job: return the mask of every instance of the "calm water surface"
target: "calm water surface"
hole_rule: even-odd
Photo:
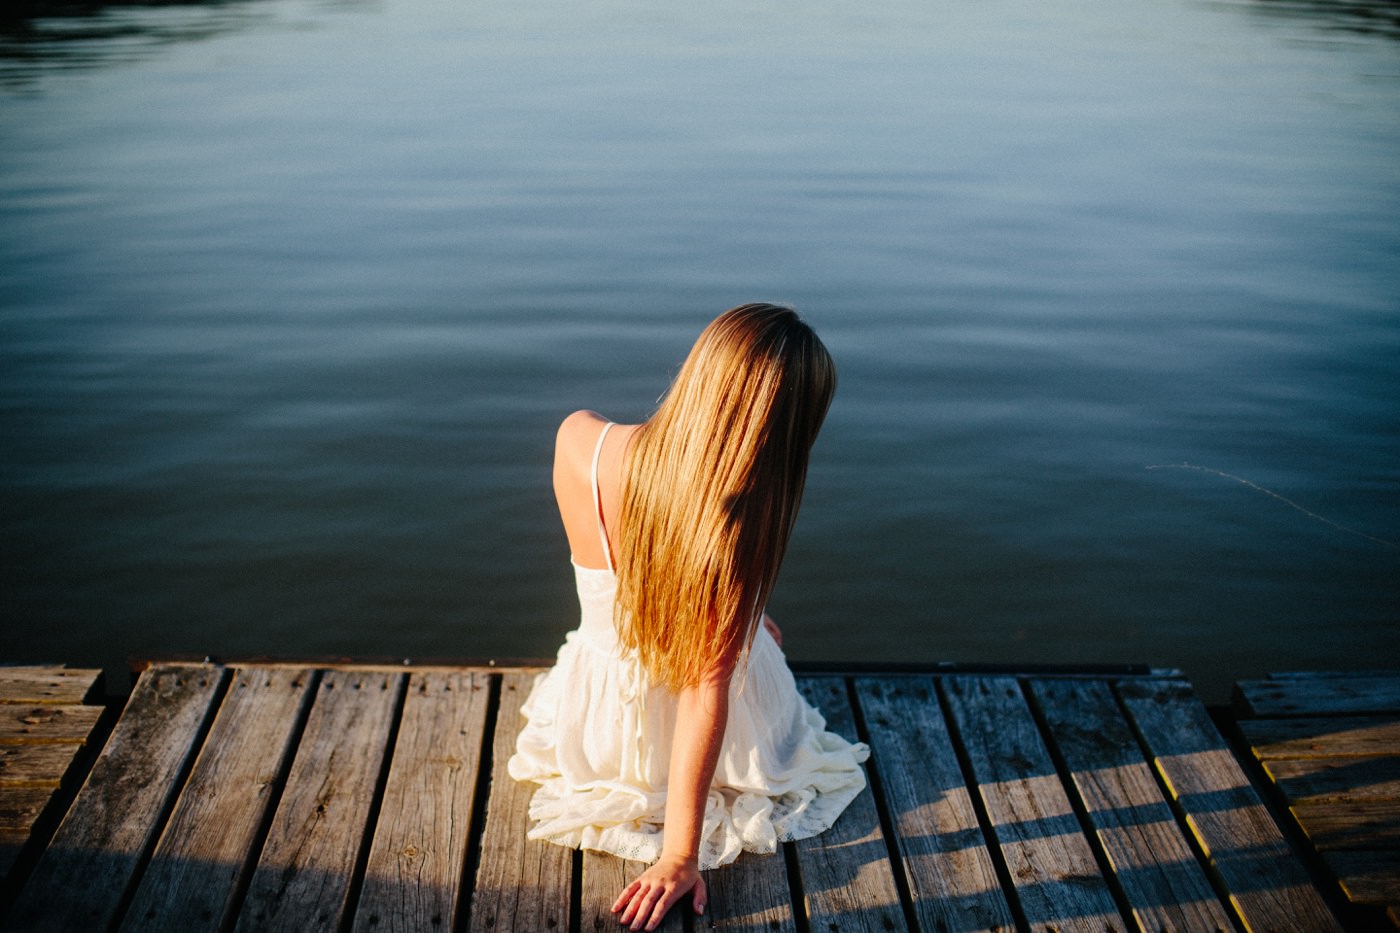
[[[753,298],[796,303],[838,358],[842,387],[815,456],[807,503],[773,608],[794,658],[1015,663],[1139,662],[1183,668],[1210,700],[1234,680],[1281,668],[1396,666],[1400,599],[1400,31],[1392,4],[899,0],[868,10],[823,0],[668,9],[652,3],[234,0],[200,5],[42,7],[49,15],[0,21],[0,659],[119,666],[126,657],[170,653],[548,657],[575,620],[572,580],[548,485],[553,428],[567,411],[588,406],[619,420],[644,418],[701,326],[722,308]]]

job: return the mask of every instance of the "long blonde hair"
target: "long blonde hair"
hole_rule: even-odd
[[[809,454],[835,391],[836,375],[831,357],[813,331],[791,309],[767,304],[745,304],[723,313],[702,332],[657,411],[636,433],[626,459],[618,545],[617,629],[623,646],[635,651],[653,683],[677,689],[695,682],[727,651],[748,645],[775,583],[803,493]]]

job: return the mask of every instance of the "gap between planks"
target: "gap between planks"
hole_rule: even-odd
[[[269,667],[155,667],[143,674],[127,708],[158,732],[118,727],[45,858],[37,867],[12,916],[42,921],[54,907],[48,895],[93,872],[78,852],[106,851],[97,883],[71,921],[145,929],[301,928],[406,929],[588,929],[605,922],[614,890],[641,866],[525,840],[529,791],[504,773],[534,671]],[[871,743],[870,786],[829,832],[714,872],[705,929],[1005,930],[1023,924],[1071,929],[1130,929],[1173,918],[1265,928],[1284,911],[1295,929],[1338,929],[1305,876],[1259,873],[1263,862],[1292,862],[1275,825],[1263,822],[1237,764],[1185,682],[1147,678],[903,675],[801,676],[800,687],[838,733]],[[123,752],[150,752],[143,787],[116,780]],[[204,851],[198,830],[217,818],[228,849]],[[95,806],[109,818],[101,831],[74,814]],[[673,929],[696,928],[695,920],[673,910]]]

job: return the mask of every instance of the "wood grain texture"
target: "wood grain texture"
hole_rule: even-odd
[[[527,839],[529,801],[537,785],[513,781],[506,769],[523,721],[520,710],[536,678],[531,673],[508,673],[501,676],[499,708],[493,742],[491,781],[479,859],[470,909],[470,929],[482,933],[502,933],[509,930],[557,931],[569,929],[573,852],[561,846]]]
[[[1400,756],[1400,715],[1382,715],[1365,717],[1265,719],[1240,720],[1237,724],[1256,757],[1262,760],[1281,758]]]
[[[797,930],[787,872],[786,849],[781,846],[776,854],[760,855],[744,852],[733,863],[704,873],[708,889],[709,904],[704,915],[695,922],[705,930],[720,930],[729,933],[788,933]]]
[[[237,929],[246,933],[304,933],[308,930],[336,929],[345,918],[351,884],[378,784],[403,675],[394,671],[326,671],[315,691],[313,705],[239,916]]]
[[[8,876],[30,838],[32,827],[49,804],[54,791],[45,787],[13,787],[0,792],[0,881]]]
[[[46,743],[33,745],[0,745],[0,802],[4,797],[5,791],[10,788],[26,787],[55,789],[59,787],[83,746],[76,743]]]
[[[1364,758],[1347,758],[1271,759],[1264,762],[1265,770],[1290,802],[1314,802],[1326,800],[1400,799],[1400,757],[1368,757]]]
[[[795,843],[810,929],[825,931],[882,931],[903,929],[906,920],[891,866],[888,848],[872,794],[867,786],[827,832]],[[850,706],[844,681],[836,677],[802,677],[797,681],[801,694],[826,717],[828,729],[853,742],[857,738],[853,711]]]
[[[1230,914],[1220,902],[1196,854],[1183,833],[1109,687],[1104,681],[1076,680],[1031,680],[1030,688],[1107,859],[1140,927],[1145,930],[1231,930]]]
[[[1360,904],[1379,906],[1400,904],[1400,851],[1393,850],[1381,851],[1346,850],[1330,853],[1327,860],[1330,868],[1334,871],[1349,899]]]
[[[1241,681],[1236,686],[1236,699],[1248,716],[1256,717],[1289,716],[1316,716],[1400,712],[1400,673],[1358,674],[1348,676],[1275,678]]]
[[[158,930],[271,929],[549,931],[618,929],[611,902],[642,865],[526,839],[532,784],[516,784],[506,773],[536,670],[323,664],[309,675],[293,665],[157,665],[145,672],[44,853],[27,829],[43,807],[69,803],[46,771],[77,744],[0,744],[0,870],[24,852],[4,930]],[[706,873],[710,901],[704,917],[673,909],[667,929],[760,931],[921,930],[954,933],[988,930],[1213,929],[1221,925],[1199,883],[1203,865],[1218,907],[1237,930],[1337,930],[1336,921],[1206,711],[1182,681],[1097,676],[875,675],[802,677],[799,687],[838,733],[852,739],[862,721],[872,743],[871,784],[827,833]],[[1245,724],[1285,788],[1320,790],[1293,802],[1292,812],[1359,912],[1393,912],[1400,805],[1389,777],[1394,715],[1351,714]]]
[[[0,745],[50,743],[83,744],[103,715],[103,707],[89,705],[21,704],[0,704]]]
[[[1243,923],[1251,930],[1304,931],[1337,931],[1340,927],[1207,713],[1185,681],[1125,681],[1116,688],[1157,769],[1212,867],[1216,871]]]
[[[7,790],[0,798],[0,836],[21,845],[27,840],[32,826],[49,802],[53,795],[53,790],[46,787],[22,787]]]
[[[646,864],[619,858],[613,855],[585,850],[582,855],[582,870],[580,900],[581,931],[620,930],[619,915],[611,914],[611,907],[624,889],[646,869]],[[686,928],[685,919],[687,914],[693,911],[693,901],[688,894],[669,910],[656,930],[662,933],[681,933]]]
[[[61,666],[20,666],[16,667],[0,667],[0,703],[80,705],[97,702],[104,673],[98,669],[72,669]]]
[[[135,933],[175,933],[220,928],[231,916],[235,895],[251,866],[250,861],[272,794],[286,771],[293,729],[308,698],[313,677],[309,670],[252,668],[232,671],[229,688],[127,912],[121,929]]]
[[[1330,849],[1400,850],[1400,800],[1388,798],[1373,800],[1326,801],[1319,803],[1295,803],[1289,808],[1311,843],[1325,854]]]
[[[142,673],[118,722],[75,799],[0,929],[65,931],[103,929],[115,920],[121,899],[160,828],[160,820],[179,788],[176,782],[195,749],[194,744],[221,683],[223,672],[210,666],[153,666]]]
[[[855,687],[871,738],[873,758],[898,845],[915,914],[922,929],[952,931],[1000,931],[1014,929],[1014,921],[965,782],[932,680],[925,678],[858,678]]]
[[[1089,931],[1122,930],[1126,927],[1062,785],[1017,681],[1009,677],[957,677],[941,680],[992,827],[1008,867],[1021,906],[1032,928]]]
[[[364,882],[356,912],[354,930],[367,932],[451,930],[460,905],[461,884],[479,771],[490,691],[489,674],[463,671],[427,671],[413,674],[409,682],[390,772],[368,860]]]

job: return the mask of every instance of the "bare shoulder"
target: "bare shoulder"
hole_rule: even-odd
[[[564,437],[582,433],[595,434],[607,420],[596,412],[584,409],[575,411],[564,418],[559,427],[559,436]]]
[[[579,410],[570,414],[561,422],[556,435],[556,457],[568,457],[583,449],[590,449],[606,420],[601,415],[589,410]]]

